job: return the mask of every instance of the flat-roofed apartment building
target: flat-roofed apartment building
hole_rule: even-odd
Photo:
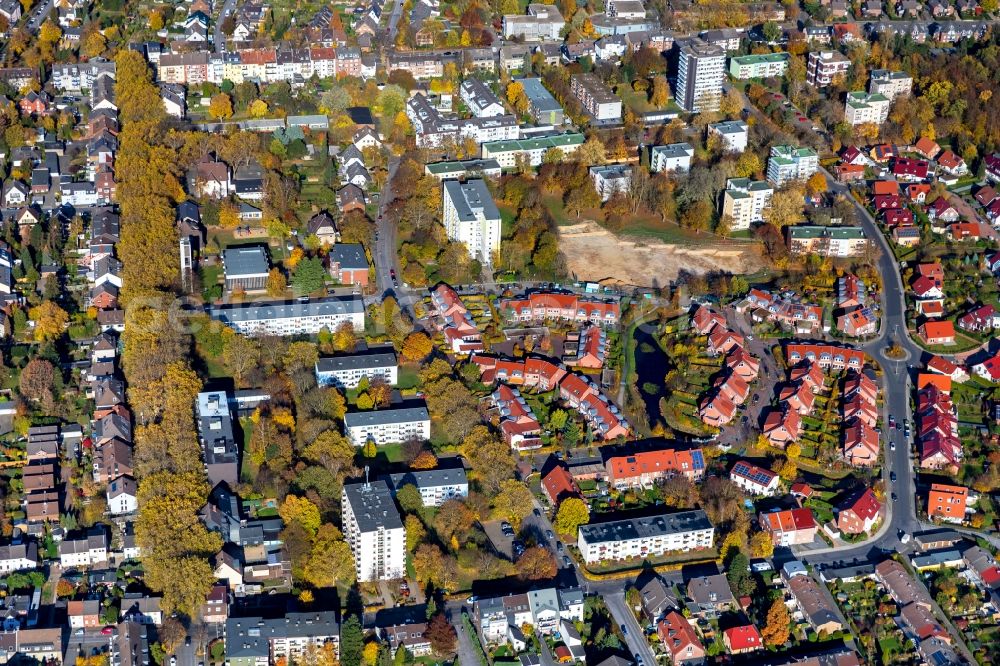
[[[540,78],[534,77],[516,79],[522,86],[528,102],[528,110],[535,122],[544,124],[561,125],[565,122],[564,110],[548,90],[544,86]]]
[[[748,230],[753,223],[763,222],[763,212],[769,204],[774,191],[773,187],[765,180],[752,180],[748,178],[734,178],[728,180],[723,196],[722,216],[728,215],[732,221],[731,231]]]
[[[365,353],[349,354],[319,358],[315,365],[316,382],[322,386],[334,386],[340,388],[352,389],[357,387],[362,378],[367,378],[370,382],[378,378],[390,385],[395,385],[398,380],[398,362],[395,352],[390,348],[375,348]]]
[[[442,202],[443,210],[442,221],[449,239],[465,244],[471,257],[488,265],[492,264],[494,253],[499,252],[501,236],[501,221],[499,211],[484,181],[479,179],[464,182],[454,181],[444,181]]]
[[[585,562],[591,564],[603,561],[614,561],[660,555],[674,551],[688,551],[713,547],[714,529],[703,509],[677,513],[583,525],[579,528],[578,541],[579,548]]]
[[[678,67],[675,90],[675,98],[680,107],[690,113],[710,112],[718,110],[721,101],[723,80],[725,76],[726,51],[718,45],[694,38],[676,41],[675,46],[678,51]]]
[[[344,535],[353,552],[358,581],[371,581],[405,577],[405,529],[387,482],[382,479],[369,483],[345,484],[342,493],[342,519]]]
[[[210,317],[232,328],[238,333],[252,337],[273,335],[282,336],[305,335],[316,335],[324,328],[333,333],[341,324],[348,323],[357,331],[363,330],[365,312],[362,298],[356,295],[348,296],[334,296],[315,299],[301,299],[293,301],[262,301],[250,303],[213,306],[208,309]]]
[[[845,104],[845,120],[853,126],[869,123],[880,125],[884,123],[888,116],[891,99],[879,93],[867,93],[863,91],[853,91],[847,93]]]
[[[836,51],[815,51],[809,53],[807,64],[807,82],[816,87],[828,87],[835,77],[846,74],[850,67],[851,62],[847,57]]]
[[[816,254],[829,257],[842,258],[862,255],[870,243],[862,227],[842,226],[796,225],[787,227],[788,248],[791,254],[796,255]]]
[[[541,165],[544,154],[551,148],[557,148],[565,155],[573,154],[585,141],[585,136],[580,133],[566,133],[545,137],[484,142],[481,147],[483,159],[494,158],[503,169],[512,169],[518,166],[518,159],[524,160],[527,165],[536,167]]]
[[[899,96],[907,96],[911,94],[913,83],[913,78],[908,73],[901,71],[895,71],[880,69],[871,71],[869,83],[869,92],[873,94],[880,94],[892,100]]]
[[[354,445],[360,447],[371,441],[378,445],[404,442],[411,439],[430,440],[430,419],[426,406],[416,407],[390,407],[377,410],[347,413],[344,417],[345,433]]]
[[[430,470],[414,470],[390,475],[389,480],[394,493],[406,485],[412,485],[416,487],[420,494],[424,506],[439,506],[449,499],[467,497],[469,489],[468,482],[464,468],[460,467],[442,468]]]
[[[578,99],[585,110],[598,121],[620,121],[622,117],[622,101],[596,74],[589,72],[572,75],[571,82],[571,92]]]
[[[729,73],[736,80],[756,79],[783,76],[787,70],[790,56],[787,52],[778,52],[780,53],[755,54],[740,56],[735,56],[730,59]]]

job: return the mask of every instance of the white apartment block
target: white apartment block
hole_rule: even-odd
[[[469,487],[464,467],[427,470],[417,470],[394,474],[390,475],[389,480],[394,493],[399,491],[404,485],[414,485],[420,493],[424,506],[438,506],[451,499],[464,497],[468,496]]]
[[[357,580],[363,582],[401,578],[405,576],[405,529],[387,483],[383,479],[369,483],[345,484],[342,493],[342,520],[343,532],[354,556]]]
[[[732,219],[732,231],[747,230],[754,223],[763,221],[763,212],[768,206],[774,191],[771,185],[766,181],[762,180],[758,181],[745,178],[728,179],[723,196],[722,215],[729,215]]]
[[[263,301],[243,304],[225,305],[209,308],[210,317],[223,323],[241,334],[252,337],[274,335],[279,336],[316,335],[324,328],[331,332],[335,331],[340,324],[349,323],[357,332],[364,329],[364,306],[361,296],[339,297],[334,296],[315,299],[302,299],[294,301]]]
[[[845,107],[845,120],[853,126],[869,123],[880,125],[884,123],[887,119],[891,102],[889,98],[879,93],[866,93],[862,91],[847,92]]]
[[[578,133],[567,133],[558,135],[536,138],[487,142],[481,145],[482,159],[494,158],[502,169],[513,169],[518,166],[518,159],[523,160],[525,164],[536,167],[540,165],[546,152],[553,148],[559,149],[564,156],[574,153],[585,141],[585,135]]]
[[[501,221],[499,212],[484,181],[479,179],[464,182],[446,181],[442,183],[443,192],[442,201],[443,212],[442,219],[448,238],[465,244],[471,257],[487,265],[492,264],[494,253],[499,252],[501,236]]]
[[[730,59],[729,72],[730,76],[736,80],[759,79],[782,76],[786,73],[790,56],[787,52],[778,52],[780,53],[755,54],[740,56],[735,56]]]
[[[679,106],[687,112],[694,113],[718,110],[722,94],[722,86],[725,74],[726,53],[722,48],[714,44],[710,44],[699,39],[692,39],[678,42],[678,72],[676,82],[675,97]]]
[[[682,552],[713,547],[714,528],[703,510],[692,510],[678,513],[584,525],[579,528],[578,545],[584,561],[589,564],[605,561],[617,561],[635,558],[661,555],[670,552]]]
[[[367,353],[344,355],[320,358],[315,365],[316,382],[321,386],[333,386],[340,388],[352,389],[357,387],[362,378],[367,378],[370,382],[379,378],[392,387],[398,383],[398,363],[395,353],[390,349],[386,351],[376,351]]]
[[[776,187],[780,187],[789,181],[805,181],[818,170],[818,156],[816,152],[809,148],[786,145],[772,146],[767,169],[767,179]]]
[[[807,82],[816,87],[827,87],[836,76],[846,74],[850,67],[850,60],[842,54],[836,51],[815,51],[809,53],[807,64]]]
[[[913,80],[911,76],[905,72],[899,71],[883,70],[879,70],[873,70],[870,75],[869,88],[869,93],[876,94],[880,94],[892,100],[899,96],[908,96],[912,92]]]
[[[708,125],[708,136],[716,135],[720,136],[722,140],[722,147],[724,152],[736,152],[741,153],[747,150],[748,142],[748,125],[743,120],[737,120],[733,121],[725,121]]]
[[[573,76],[571,80],[571,91],[580,102],[584,109],[598,121],[616,121],[622,119],[622,100],[610,90],[608,86],[596,75],[592,73],[580,73]]]
[[[655,173],[662,172],[689,171],[694,153],[694,148],[688,143],[684,142],[662,146],[653,146],[650,151],[650,170]]]
[[[632,165],[624,164],[612,164],[614,165],[592,166],[589,170],[589,174],[594,183],[595,189],[603,202],[607,201],[616,193],[627,193],[631,185],[632,173]]]
[[[555,6],[542,4],[528,4],[526,15],[503,15],[502,20],[502,29],[504,38],[521,37],[526,41],[554,41],[560,39],[565,20]]]
[[[378,445],[404,442],[410,439],[430,440],[430,419],[426,407],[390,407],[377,410],[347,413],[344,417],[345,434],[355,446],[360,447],[371,441]]]

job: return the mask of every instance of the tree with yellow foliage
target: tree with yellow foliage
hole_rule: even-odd
[[[39,29],[39,41],[43,44],[53,45],[59,41],[62,35],[62,32],[58,25],[54,23],[50,20],[46,20]]]
[[[772,647],[781,646],[785,644],[789,638],[789,630],[790,618],[787,607],[785,605],[783,599],[777,598],[772,604],[767,614],[766,624],[761,632],[761,636],[765,644]]]
[[[231,118],[233,114],[233,110],[232,101],[229,95],[225,93],[218,93],[211,98],[209,109],[209,113],[212,118],[223,120]]]
[[[238,210],[235,205],[227,203],[221,206],[219,212],[219,225],[224,229],[234,229],[240,225],[241,221]]]
[[[266,287],[268,295],[276,298],[284,295],[287,288],[287,282],[285,277],[277,267],[270,269],[267,280]]]
[[[749,548],[751,557],[758,558],[767,558],[772,556],[774,551],[774,545],[773,540],[769,534],[765,532],[755,532],[751,538]]]
[[[250,117],[255,119],[264,118],[267,114],[269,110],[267,103],[263,100],[257,99],[249,106],[248,111]]]
[[[163,29],[164,23],[162,12],[158,11],[154,11],[149,14],[149,27],[153,32],[157,32]]]
[[[367,666],[375,666],[379,657],[380,647],[378,641],[370,641],[365,646],[363,650],[362,655],[364,662]]]
[[[61,337],[69,321],[69,315],[58,305],[52,301],[47,301],[29,310],[29,316],[35,323],[33,336],[36,341],[43,342],[54,340]]]
[[[297,523],[302,527],[312,536],[316,535],[322,522],[320,512],[317,506],[307,498],[301,498],[294,495],[288,495],[280,507],[278,513],[286,524]]]
[[[407,336],[403,343],[401,351],[404,360],[411,362],[417,362],[422,360],[429,355],[433,348],[433,344],[427,334],[420,331],[414,331]]]

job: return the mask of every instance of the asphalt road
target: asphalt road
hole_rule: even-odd
[[[220,53],[225,50],[226,40],[225,36],[222,31],[222,24],[224,20],[234,12],[237,0],[226,0],[217,18],[213,27],[213,43],[215,52]]]
[[[632,611],[626,604],[623,592],[620,588],[617,592],[602,595],[605,603],[614,619],[623,630],[625,640],[630,652],[636,657],[641,657],[643,664],[652,665],[657,663],[656,657]]]
[[[45,2],[40,3],[37,7],[33,7],[29,18],[26,25],[30,33],[36,33],[44,21],[48,16],[54,5],[54,0],[45,0]]]

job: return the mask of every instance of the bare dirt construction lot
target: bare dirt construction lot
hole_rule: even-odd
[[[636,239],[617,236],[592,221],[579,224],[559,227],[561,249],[570,272],[578,280],[621,284],[645,287],[664,285],[677,278],[681,271],[702,274],[718,270],[739,274],[755,272],[765,266],[758,244],[720,240],[706,235],[704,243],[669,244],[653,239]]]

